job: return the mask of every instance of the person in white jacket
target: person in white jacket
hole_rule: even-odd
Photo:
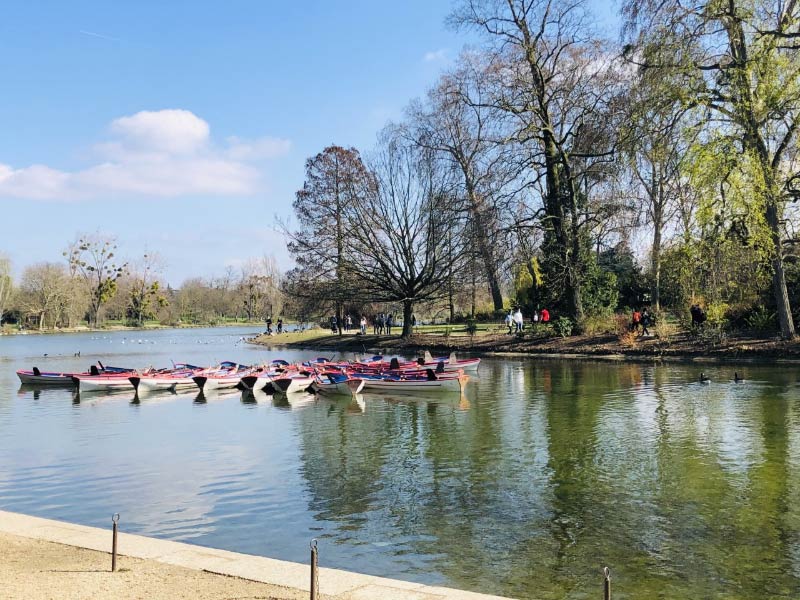
[[[521,332],[523,329],[524,321],[522,313],[520,308],[517,308],[513,316],[513,318],[516,328],[516,332]]]

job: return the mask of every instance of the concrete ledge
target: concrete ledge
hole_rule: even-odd
[[[310,570],[308,565],[163,540],[119,532],[118,551],[120,555],[150,560],[196,570],[230,576],[306,592],[310,591]],[[361,574],[335,569],[319,568],[319,589],[324,597],[339,600],[472,600],[506,600],[500,597]],[[111,545],[111,529],[102,529],[35,517],[0,510],[0,531],[18,536],[110,553]]]

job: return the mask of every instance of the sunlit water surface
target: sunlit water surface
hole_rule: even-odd
[[[109,527],[111,513],[120,512],[123,531],[295,561],[307,561],[309,539],[319,538],[321,565],[510,596],[550,599],[600,598],[602,566],[613,568],[615,598],[800,598],[800,396],[795,367],[736,367],[748,381],[733,384],[733,366],[703,366],[712,383],[697,383],[700,367],[508,358],[486,359],[463,397],[371,396],[335,401],[303,395],[285,400],[227,392],[204,398],[195,393],[161,394],[134,399],[133,393],[75,396],[71,390],[21,388],[14,371],[36,365],[45,370],[82,370],[97,359],[116,366],[166,366],[172,361],[205,364],[228,359],[251,363],[277,358],[310,359],[315,353],[256,348],[240,342],[251,330],[224,328],[0,338],[0,508],[95,526]]]

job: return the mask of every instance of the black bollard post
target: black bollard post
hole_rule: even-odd
[[[317,540],[313,538],[310,544],[311,552],[311,568],[310,591],[310,600],[318,600],[318,553]]]
[[[612,597],[611,592],[611,573],[609,567],[604,567],[603,571],[604,579],[604,600],[611,600]]]
[[[116,572],[117,554],[117,544],[118,522],[120,517],[119,513],[115,513],[112,517],[112,572]]]

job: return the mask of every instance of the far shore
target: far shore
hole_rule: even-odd
[[[678,332],[663,340],[655,336],[639,337],[609,334],[561,336],[510,335],[497,326],[472,336],[461,332],[445,335],[437,331],[426,331],[424,327],[410,337],[347,333],[340,336],[321,329],[300,333],[286,333],[279,335],[260,335],[247,341],[256,345],[320,351],[335,351],[359,353],[420,355],[425,350],[447,356],[452,352],[474,355],[517,355],[526,356],[648,361],[658,360],[671,361],[763,362],[800,363],[800,342],[761,337],[730,334],[712,342],[686,332]]]
[[[140,327],[127,326],[114,324],[95,328],[86,326],[67,328],[46,329],[40,330],[36,329],[12,330],[6,330],[0,329],[0,336],[6,335],[10,336],[17,335],[51,335],[85,333],[99,333],[121,331],[147,331],[169,329],[181,329],[204,328],[227,327],[252,327],[260,331],[265,328],[264,322],[226,322],[217,324],[178,324],[174,325],[154,324],[150,324]]]

